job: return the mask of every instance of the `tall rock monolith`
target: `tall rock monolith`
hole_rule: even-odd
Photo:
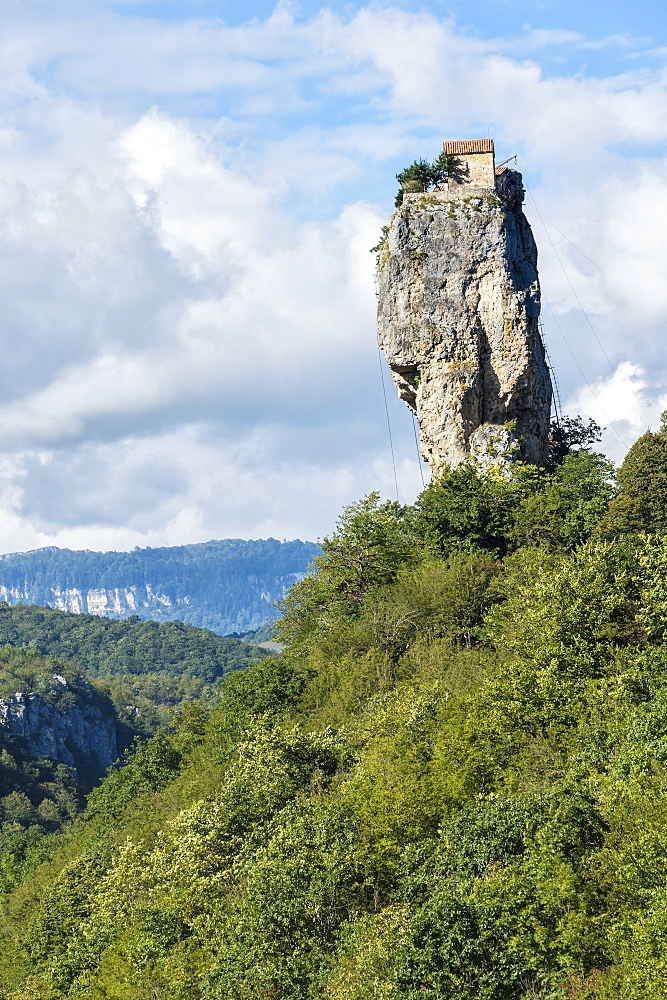
[[[552,386],[539,329],[540,295],[535,241],[522,209],[524,195],[521,174],[506,167],[495,168],[492,139],[444,144],[450,159],[449,178],[434,191],[407,194],[392,218],[386,239],[378,252],[378,338],[400,396],[417,417],[421,452],[436,477],[443,469],[471,459],[483,467],[493,463],[507,471],[517,459],[543,467],[547,463]]]

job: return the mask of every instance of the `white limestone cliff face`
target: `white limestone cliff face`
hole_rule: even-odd
[[[35,756],[44,755],[60,763],[79,768],[83,765],[99,773],[108,769],[118,757],[115,722],[112,716],[104,713],[98,705],[79,698],[64,699],[62,704],[56,705],[34,692],[18,692],[11,697],[0,700],[0,724],[7,734],[25,739],[30,753]],[[54,685],[67,690],[67,680],[54,674]]]
[[[377,275],[378,297],[378,339],[400,395],[417,417],[422,455],[435,474],[473,458],[483,466],[494,462],[506,466],[517,458],[541,466],[547,462],[552,387],[538,326],[540,303],[536,245],[522,209],[523,193],[520,173],[507,169],[494,188],[469,188],[464,191],[407,195],[392,219],[386,244],[379,253]]]
[[[53,589],[48,595],[48,604],[61,610],[76,614],[115,615],[122,615],[157,606],[169,609],[180,605],[168,596],[152,590],[149,584],[144,587],[81,589],[73,588],[65,590]],[[30,587],[26,586],[23,590],[0,585],[0,600],[13,605],[20,601],[31,603]],[[190,598],[185,596],[180,603],[186,605],[190,604]]]
[[[91,588],[52,589],[39,595],[39,601],[69,613],[109,616],[124,616],[130,613],[140,613],[145,616],[166,611],[170,612],[192,607],[195,602],[189,594],[175,599],[146,583],[146,585],[123,588]],[[259,598],[272,609],[275,599],[283,599],[293,585],[304,577],[305,573],[289,573],[277,579],[275,591],[262,591]],[[0,584],[0,601],[13,605],[20,603],[33,603],[35,599],[28,582],[24,588],[10,587]],[[257,584],[257,576],[248,576],[248,582]]]

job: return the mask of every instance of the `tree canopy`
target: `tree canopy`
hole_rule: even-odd
[[[309,575],[295,585],[283,603],[280,630],[286,650],[232,673],[222,684],[217,706],[184,706],[172,726],[141,745],[90,795],[86,810],[60,832],[43,837],[40,854],[9,842],[0,854],[0,877],[5,894],[0,925],[0,992],[10,1000],[159,997],[165,1000],[560,1000],[661,1000],[667,993],[667,871],[667,533],[656,520],[608,539],[596,533],[614,501],[613,469],[583,442],[547,471],[519,467],[512,481],[467,467],[447,472],[407,508],[371,495],[344,511]],[[17,797],[16,816],[30,807]]]
[[[600,535],[614,536],[641,531],[664,531],[667,527],[667,410],[663,413],[660,430],[656,433],[648,431],[630,448],[618,472],[618,490],[598,528]]]
[[[403,201],[404,192],[426,192],[431,186],[441,184],[452,168],[453,156],[442,152],[432,163],[423,159],[416,160],[402,171],[395,176],[400,185],[395,202],[396,207],[400,207]]]

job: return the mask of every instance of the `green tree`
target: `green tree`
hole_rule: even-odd
[[[430,484],[414,504],[414,529],[438,554],[445,554],[457,548],[472,548],[500,555],[507,550],[512,518],[512,511],[521,492],[521,485],[478,470],[472,464],[464,463],[453,469],[448,470]]]
[[[661,427],[657,433],[647,432],[631,447],[618,472],[618,490],[598,528],[599,534],[611,537],[634,532],[661,532],[667,530],[667,410],[662,415]]]
[[[552,472],[524,481],[530,490],[519,502],[513,518],[512,538],[515,545],[545,545],[551,548],[575,549],[591,535],[605,513],[615,491],[615,470],[613,464],[602,456],[582,448],[565,456]]]
[[[356,648],[379,649],[397,661],[416,641],[444,637],[454,645],[470,646],[474,642],[478,628],[489,603],[489,582],[498,570],[498,563],[474,552],[454,551],[444,559],[429,559],[403,567],[396,580],[368,596],[356,625],[350,634]]]
[[[401,565],[415,557],[415,541],[400,505],[392,501],[381,502],[379,493],[373,492],[361,501],[346,508],[339,519],[336,532],[322,543],[323,554],[313,561],[313,571],[293,587],[286,599],[280,605],[283,615],[276,627],[275,634],[280,641],[296,646],[303,644],[318,630],[326,630],[342,616],[354,616],[359,613],[366,595],[375,588],[395,580]]]
[[[579,415],[573,418],[566,415],[560,418],[553,419],[551,423],[549,442],[549,462],[551,468],[561,463],[567,456],[580,449],[586,449],[601,438],[602,429],[591,417],[587,421]]]
[[[400,187],[395,202],[395,207],[400,207],[403,201],[404,192],[426,192],[430,186],[440,184],[451,171],[453,158],[450,154],[442,153],[431,163],[423,159],[415,160],[412,164],[396,175],[396,179],[399,181]]]
[[[632,645],[639,640],[645,629],[636,622],[642,601],[641,580],[645,572],[642,565],[645,545],[631,539],[622,544],[597,541],[587,543],[572,555],[553,555],[535,550],[521,549],[505,561],[504,571],[495,584],[499,590],[505,589],[506,599],[492,607],[486,618],[486,637],[496,645],[516,652],[544,670],[557,695],[559,679],[568,676],[587,678],[598,674],[613,658],[615,650]]]
[[[423,159],[418,159],[395,176],[399,182],[400,186],[395,203],[397,208],[402,204],[404,192],[426,192],[431,183],[431,166],[429,162]]]

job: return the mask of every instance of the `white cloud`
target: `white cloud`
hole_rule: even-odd
[[[224,441],[204,425],[185,424],[170,432],[145,438],[126,437],[107,444],[88,442],[70,453],[28,452],[20,454],[15,462],[0,463],[0,481],[6,501],[0,516],[0,546],[12,539],[18,548],[48,543],[65,547],[128,548],[138,544],[180,544],[186,538],[194,542],[219,536],[220,524],[226,525],[226,536],[316,538],[329,531],[344,504],[368,491],[370,481],[387,496],[395,497],[394,475],[389,455],[377,454],[360,427],[354,457],[337,449],[334,436],[347,428],[329,428],[317,436],[319,443],[332,450],[327,466],[322,465],[316,446],[300,456],[284,455],[286,428],[269,426],[236,436],[233,441]],[[400,484],[412,494],[419,488],[417,463],[403,458],[397,471]],[[127,492],[132,492],[133,502],[128,510]]]
[[[607,78],[545,74],[542,56],[593,45],[632,49],[632,39],[587,39],[579,33],[534,31],[495,40],[479,38],[431,15],[373,6],[345,16],[327,10],[301,20],[290,5],[280,5],[271,18],[231,28],[213,17],[180,24],[105,12],[83,3],[74,16],[56,5],[37,22],[16,5],[8,19],[7,70],[0,85],[0,280],[4,316],[0,328],[0,469],[5,511],[0,518],[0,549],[50,543],[98,547],[195,540],[214,535],[322,535],[341,506],[376,486],[394,494],[375,350],[371,247],[389,210],[393,173],[414,156],[434,154],[441,138],[493,133],[503,154],[517,153],[567,275],[528,204],[540,244],[543,287],[592,393],[544,315],[567,404],[614,428],[604,441],[616,458],[633,439],[664,405],[667,368],[662,358],[667,300],[662,270],[667,240],[666,81],[660,71],[640,67]],[[408,413],[391,399],[402,500],[415,494],[418,478]]]
[[[635,440],[648,429],[657,429],[660,425],[660,414],[667,406],[667,391],[658,396],[646,394],[649,385],[646,373],[641,366],[624,361],[608,378],[598,379],[578,390],[568,402],[568,412],[577,413],[593,418],[603,429],[602,446],[606,454],[618,463]]]

